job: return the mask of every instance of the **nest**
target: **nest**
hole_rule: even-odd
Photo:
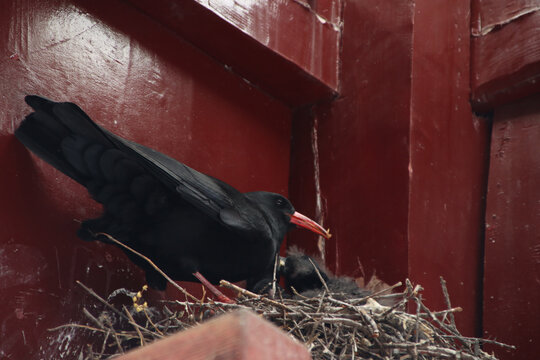
[[[80,351],[78,358],[94,360],[112,358],[136,347],[141,346],[196,325],[211,317],[239,309],[247,309],[257,313],[306,345],[314,359],[370,359],[377,360],[438,359],[497,360],[495,356],[482,351],[481,344],[488,343],[514,349],[515,347],[491,340],[462,336],[455,325],[454,313],[463,309],[451,305],[445,281],[441,278],[441,285],[447,308],[441,311],[432,311],[423,303],[421,293],[423,289],[420,285],[413,286],[409,280],[405,280],[405,290],[400,293],[388,293],[403,284],[398,283],[361,298],[353,297],[348,294],[331,292],[318,270],[314,267],[325,288],[311,298],[294,292],[294,298],[284,298],[275,283],[275,277],[272,291],[273,298],[255,294],[223,280],[220,285],[238,293],[237,303],[229,304],[196,298],[172,280],[149,259],[108,235],[104,234],[112,241],[142,257],[186,296],[184,301],[163,301],[157,306],[150,306],[144,301],[143,290],[136,293],[123,289],[115,290],[106,300],[82,283],[76,282],[104,306],[95,314],[83,307],[83,313],[88,320],[87,324],[66,324],[50,330],[77,329],[90,333],[93,343]],[[122,296],[130,300],[129,305],[117,305],[114,300]],[[415,309],[413,314],[406,309]]]
[[[389,290],[398,287],[401,283],[364,298],[348,298],[346,294],[331,293],[325,290],[315,297],[309,298],[296,294],[294,299],[281,298],[280,294],[274,299],[252,293],[225,281],[220,285],[238,292],[237,304],[228,304],[209,301],[166,301],[157,306],[147,307],[142,292],[132,293],[124,289],[115,290],[106,300],[84,285],[79,283],[86,291],[103,304],[103,309],[94,314],[86,309],[82,309],[89,322],[85,324],[67,324],[50,330],[55,331],[66,327],[79,329],[92,334],[93,343],[82,349],[80,359],[105,359],[119,355],[135,347],[143,346],[153,341],[194,326],[210,317],[238,309],[248,309],[262,316],[305,344],[315,359],[439,359],[492,360],[498,358],[481,350],[482,343],[491,343],[506,347],[512,347],[495,341],[461,336],[454,323],[454,313],[462,310],[458,307],[451,308],[444,280],[440,280],[449,309],[439,311],[430,311],[421,300],[421,285],[413,286],[407,279],[404,293],[388,294]],[[122,295],[131,297],[132,305],[113,305],[112,300]],[[417,310],[412,314],[405,310],[411,306]],[[395,304],[391,306],[380,305],[390,300]]]

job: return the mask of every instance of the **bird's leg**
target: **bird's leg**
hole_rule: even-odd
[[[197,272],[193,273],[193,275],[206,287],[217,297],[218,301],[231,304],[234,304],[235,302],[225,295],[220,291],[205,278],[201,273]]]

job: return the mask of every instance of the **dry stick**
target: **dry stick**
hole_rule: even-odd
[[[451,313],[457,312],[461,312],[464,310],[460,307],[456,307],[451,309],[446,310],[431,312],[434,316],[446,315],[448,313],[453,312]],[[420,313],[419,316],[423,318],[429,317],[429,315],[425,313]]]
[[[516,346],[510,345],[493,340],[488,339],[476,338],[466,337],[462,336],[446,335],[441,335],[441,337],[445,338],[466,339],[472,341],[478,341],[484,343],[488,343],[511,349],[516,349]]]
[[[273,271],[273,275],[272,284],[270,292],[270,297],[273,298],[274,298],[276,293],[277,271],[279,260],[279,254],[276,254],[275,259]]]
[[[415,343],[418,343],[419,337],[419,325],[420,319],[419,315],[421,307],[420,306],[420,301],[417,297],[417,303],[415,321]],[[416,359],[416,356],[415,357]]]
[[[52,328],[47,329],[47,331],[55,331],[60,330],[64,328],[79,328],[88,330],[96,332],[106,333],[110,330],[106,330],[86,325],[77,324],[73,323],[69,323],[71,324],[66,324],[62,325]]]
[[[111,331],[108,331],[106,334],[102,344],[102,347],[98,357],[98,359],[102,357],[105,351],[107,343],[108,338],[111,333]]]
[[[104,321],[105,321],[109,324],[107,324],[112,331],[115,341],[120,353],[124,353],[124,351],[122,347],[116,331],[115,330],[113,325],[108,318],[105,318]]]
[[[317,313],[321,312],[322,308],[323,310],[323,305],[324,301],[323,301],[326,295],[326,291],[320,296],[319,301],[319,303],[317,309]]]
[[[372,337],[377,338],[379,335],[379,331],[377,326],[374,320],[362,309],[355,309],[361,314],[368,326],[371,331]],[[326,283],[323,278],[318,269],[313,262],[311,258],[309,260],[317,274],[324,287],[326,291],[330,294],[330,291]],[[333,298],[329,294],[328,299],[334,302],[344,305],[348,307],[354,307],[354,306],[344,302],[337,300]]]
[[[312,259],[310,258],[308,258],[313,267],[317,274],[326,291],[326,292],[330,294],[330,291],[325,281],[319,271],[317,267],[314,263]]]
[[[111,305],[105,300],[92,290],[79,281],[77,279],[76,283],[82,287],[89,293],[110,309],[123,318],[127,321],[130,322],[130,318]],[[86,310],[85,314],[90,317],[93,321],[98,323],[99,324],[104,325],[96,319],[85,309],[83,309],[83,313]],[[149,330],[133,322],[132,325],[136,326],[140,329],[144,330],[146,332],[150,332]]]
[[[375,338],[379,337],[380,333],[376,323],[370,315],[368,315],[366,311],[360,307],[352,305],[340,300],[335,299],[328,295],[328,300],[334,303],[342,305],[355,311],[362,316],[363,320],[367,325],[372,337]]]
[[[301,321],[297,323],[294,319],[291,318],[291,320],[295,326],[288,330],[288,333],[292,334],[295,330],[296,331],[299,327],[304,325],[304,323],[308,322],[308,319],[306,318],[302,319]]]
[[[120,316],[127,320],[129,319],[123,314],[123,313],[119,311],[91,289],[86,286],[81,282],[77,280],[76,279],[76,283],[80,286],[91,295],[95,297],[96,299],[102,303],[108,308]]]
[[[422,354],[440,357],[448,359],[453,359],[474,360],[478,360],[478,357],[470,354],[464,353],[460,350],[449,349],[447,348],[442,348],[430,345],[417,351]],[[488,359],[496,359],[492,357],[488,357]]]
[[[420,301],[420,305],[423,311],[425,311],[429,318],[430,319],[436,322],[441,328],[449,333],[457,336],[460,337],[461,335],[457,330],[450,327],[446,324],[441,321],[421,302]]]
[[[85,308],[83,308],[83,313],[98,326],[105,331],[106,327],[101,321],[100,321],[96,318]],[[111,324],[107,330],[107,335],[112,331],[114,338],[115,336],[116,343],[120,352],[123,352],[123,348],[121,347],[120,342],[112,325]]]
[[[220,305],[219,306],[223,308],[240,309],[252,309],[252,308],[241,304],[235,303],[233,304],[217,302],[211,303],[194,303],[186,301],[183,301],[175,300],[173,301],[167,301],[165,302],[180,305],[186,307],[187,305],[202,308],[214,308],[216,303]]]
[[[440,282],[442,289],[447,309],[452,309],[449,294],[447,289],[446,282],[442,276],[440,278]],[[453,313],[448,313],[453,328],[456,329],[455,319]]]
[[[312,343],[317,336],[317,333],[316,333],[322,321],[322,319],[319,320],[314,322],[312,329],[310,333],[306,342],[304,343],[308,346]]]
[[[456,327],[451,324],[448,325],[441,321],[420,301],[421,306],[424,311],[429,315],[431,319],[435,321],[441,328],[445,330],[449,333],[455,336],[455,339],[459,340],[470,352],[472,352],[471,345],[475,342],[467,339],[460,334]],[[440,336],[443,334],[439,335]]]
[[[119,350],[121,352],[123,352],[123,348],[121,347],[120,342],[112,325],[107,328],[103,323],[96,318],[85,308],[83,308],[83,313],[103,330],[107,329],[106,335],[102,345],[102,353],[103,353],[109,334],[112,332]]]
[[[402,282],[399,282],[389,287],[376,292],[364,297],[356,299],[351,299],[351,303],[355,304],[366,300],[369,298],[373,298],[377,297],[398,287],[402,286]],[[391,294],[394,295],[399,295],[397,294]]]
[[[382,344],[381,345],[382,347],[387,348],[406,349],[410,349],[415,347],[419,348],[428,344],[428,340],[423,340],[422,342],[416,343],[410,342],[402,343]]]
[[[98,326],[102,329],[105,329],[105,327],[101,321],[100,321],[96,318],[85,308],[83,308],[83,313]]]
[[[146,318],[159,335],[164,336],[164,333],[160,331],[156,325],[151,319],[148,314],[146,308],[143,308],[143,312],[144,312]]]
[[[102,233],[97,233],[97,235],[102,235],[106,237],[110,240],[122,247],[127,249],[145,260],[172,285],[177,289],[183,293],[187,297],[188,297],[196,302],[200,301],[188,292],[182,287],[179,285],[160,269],[154,262],[144,255],[135,250],[119,241],[108,234],[100,232]]]
[[[389,308],[378,317],[383,318],[384,318],[389,314],[394,312],[394,310],[398,308],[406,305],[409,300],[415,296],[415,294],[419,292],[422,288],[418,285],[413,289],[409,279],[406,279],[405,284],[406,282],[406,290],[403,294],[403,299],[399,302]]]
[[[129,318],[130,322],[130,324],[132,324],[138,335],[140,340],[140,345],[142,346],[146,345],[145,344],[144,338],[135,321],[127,308],[123,305],[122,307]]]
[[[236,291],[242,295],[255,299],[259,300],[266,303],[273,305],[286,310],[291,311],[289,307],[282,303],[280,303],[274,300],[270,299],[267,298],[242,288],[229,282],[225,280],[221,280],[220,285],[226,288]]]

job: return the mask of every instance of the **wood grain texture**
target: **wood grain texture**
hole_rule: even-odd
[[[307,348],[278,328],[250,311],[241,310],[236,312],[223,315],[199,325],[147,346],[133,351],[116,359],[121,360],[205,360],[209,359],[230,360],[310,360],[311,356]]]
[[[492,31],[497,27],[508,23],[522,16],[524,16],[540,9],[540,2],[537,0],[515,0],[511,1],[505,0],[472,0],[472,8],[471,29],[473,36],[479,36],[484,35]]]
[[[486,219],[484,290],[484,336],[517,346],[517,350],[508,352],[492,348],[504,360],[537,358],[540,341],[540,306],[540,177],[540,94],[520,102],[496,109],[491,142],[491,159],[487,200]]]
[[[532,94],[540,90],[540,11],[536,11],[509,23],[496,31],[491,32],[484,36],[472,38],[472,74],[471,79],[473,108],[478,111],[489,109]]]
[[[335,0],[320,5],[321,16],[318,12],[320,7],[312,8],[306,2],[285,0],[259,1],[211,1],[207,0],[187,1],[128,0],[136,7],[180,36],[186,39],[232,71],[264,91],[294,107],[333,97],[338,90],[339,54],[339,47],[341,32],[340,21],[341,1]]]

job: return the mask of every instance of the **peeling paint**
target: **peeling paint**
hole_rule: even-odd
[[[476,22],[476,26],[471,27],[471,36],[476,37],[484,36],[491,32],[497,28],[505,25],[522,17],[532,13],[540,10],[540,5],[528,7],[518,10],[514,13],[510,14],[506,17],[495,22],[490,23],[486,24],[482,24],[482,14],[483,13],[479,12]]]
[[[317,21],[324,25],[327,25],[331,27],[335,31],[341,31],[342,23],[341,21],[337,23],[335,23],[322,16],[315,11],[308,3],[301,1],[297,0],[293,0],[293,2],[299,5],[310,12],[315,18]]]
[[[314,116],[314,122],[312,127],[311,138],[311,145],[313,156],[314,178],[315,191],[316,201],[316,213],[315,215],[316,221],[324,227],[324,220],[323,201],[321,193],[320,178],[320,165],[319,161],[318,138],[318,120],[317,116]],[[325,262],[325,256],[326,240],[323,236],[319,236],[317,245],[319,250],[322,261]]]
[[[0,291],[12,287],[22,285],[34,285],[40,282],[42,271],[47,267],[47,263],[40,251],[33,247],[22,244],[2,244],[0,247]]]

